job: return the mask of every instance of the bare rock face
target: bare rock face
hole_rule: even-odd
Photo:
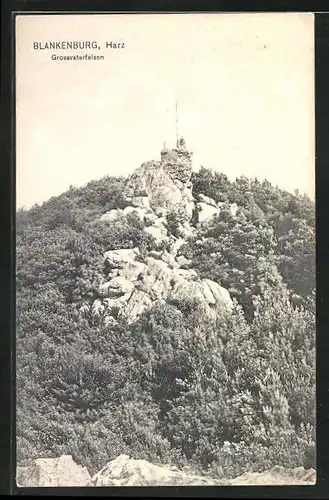
[[[133,283],[122,276],[118,276],[105,283],[100,286],[100,294],[106,297],[114,298],[115,297],[120,297],[124,295],[129,298],[131,294],[134,287]]]
[[[166,149],[161,152],[161,161],[150,161],[142,164],[128,179],[125,187],[124,194],[125,199],[134,206],[145,208],[150,207],[157,216],[164,216],[171,212],[179,212],[187,221],[191,219],[194,206],[192,192],[191,178],[192,170],[191,153],[186,150],[185,143],[181,141],[177,148],[169,150]]]
[[[94,486],[167,486],[208,485],[218,485],[222,483],[214,479],[201,476],[187,474],[174,468],[159,466],[153,464],[145,460],[135,460],[126,455],[121,455],[114,460],[110,462],[99,472],[92,478]]]
[[[225,203],[221,202],[216,203],[212,198],[208,197],[203,194],[198,194],[198,200],[199,200],[196,204],[198,215],[198,223],[202,224],[210,219],[215,216],[220,216],[222,208]],[[235,202],[229,205],[229,209],[231,216],[235,217],[238,211],[238,206]]]
[[[201,223],[206,221],[210,219],[214,216],[216,216],[220,214],[220,208],[211,204],[208,204],[204,202],[199,202],[197,206],[199,210],[198,215],[198,222]]]
[[[215,302],[224,303],[230,308],[232,308],[233,304],[229,291],[214,281],[207,279],[202,280],[204,281],[205,285],[207,285],[211,292],[215,300]]]
[[[176,254],[182,242],[177,240],[172,243],[173,253],[166,250],[160,252],[154,251],[142,260],[137,249],[124,249],[105,252],[105,259],[110,267],[109,278],[111,278],[99,287],[99,293],[102,298],[94,301],[90,312],[99,311],[103,314],[117,318],[124,317],[129,323],[134,322],[143,311],[151,306],[154,301],[161,301],[172,300],[176,301],[198,299],[204,304],[206,313],[212,314],[212,309],[216,306],[226,307],[232,309],[233,303],[228,291],[212,280],[200,278],[195,270],[184,268],[190,263],[187,259]]]
[[[198,194],[198,201],[193,200],[191,179],[192,169],[192,154],[186,148],[185,142],[182,138],[174,149],[162,149],[161,160],[143,163],[127,180],[123,194],[124,199],[131,205],[123,209],[114,209],[102,215],[100,219],[106,223],[110,223],[121,217],[136,215],[143,224],[143,231],[154,238],[155,247],[146,255],[143,250],[143,256],[138,248],[113,250],[106,252],[104,256],[107,275],[99,289],[99,298],[90,305],[83,305],[80,310],[83,317],[101,316],[109,326],[122,317],[131,323],[156,301],[187,301],[196,299],[202,302],[205,313],[213,318],[218,306],[232,309],[233,304],[229,292],[218,284],[210,280],[202,280],[192,268],[192,261],[181,255],[180,250],[195,234],[197,230],[192,223],[192,215],[196,208],[200,224],[221,213],[221,204],[202,194]],[[177,217],[168,218],[169,214]]]
[[[58,458],[47,458],[34,460],[30,466],[24,467],[17,467],[17,485],[20,487],[72,487],[91,486],[92,484],[90,475],[87,469],[75,463],[71,455],[63,455]]]
[[[139,255],[139,251],[138,247],[133,249],[127,249],[111,250],[105,253],[105,259],[108,265],[113,268],[121,268],[125,267],[125,264],[129,263],[135,260],[136,256]]]
[[[157,244],[159,244],[166,240],[168,235],[167,230],[164,223],[160,220],[162,219],[157,219],[153,224],[144,228],[144,232],[145,232],[150,235],[154,238]]]

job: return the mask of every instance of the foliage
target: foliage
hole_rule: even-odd
[[[180,250],[202,277],[212,279],[229,289],[234,300],[233,312],[220,307],[207,317],[200,301],[189,299],[156,303],[131,326],[121,319],[113,326],[80,311],[82,306],[88,311],[106,274],[103,255],[106,250],[139,247],[145,257],[155,246],[154,240],[143,231],[144,225],[136,216],[119,217],[113,222],[99,220],[106,210],[124,207],[122,178],[108,177],[69,191],[27,211],[17,212],[17,283],[17,459],[22,463],[36,457],[72,454],[75,460],[95,472],[121,453],[161,463],[189,464],[196,470],[229,477],[251,470],[264,470],[275,465],[315,467],[315,260],[314,205],[306,196],[284,192],[268,183],[242,177],[231,183],[225,175],[202,169],[192,177],[194,196],[202,193],[222,203],[220,216],[196,226],[196,233]],[[181,221],[178,213],[167,220],[171,233],[175,234]],[[230,211],[230,203],[237,203],[239,208],[235,216]]]

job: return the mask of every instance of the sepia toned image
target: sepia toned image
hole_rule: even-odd
[[[164,14],[51,14],[16,15],[16,449],[18,487],[113,486],[312,485],[316,483],[315,177],[314,62],[314,15],[306,13]]]

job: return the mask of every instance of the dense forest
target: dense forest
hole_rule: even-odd
[[[315,217],[314,202],[298,192],[291,194],[263,181],[241,177],[232,182],[224,175],[202,168],[192,175],[193,195],[203,194],[223,204],[221,214],[196,227],[196,231],[180,250],[201,277],[214,280],[229,290],[234,302],[234,312],[218,309],[215,321],[207,320],[197,300],[156,302],[131,325],[122,320],[110,325],[99,316],[80,316],[81,305],[96,298],[105,273],[103,254],[108,250],[139,247],[146,253],[158,248],[154,239],[143,231],[143,223],[132,215],[106,224],[99,217],[109,209],[126,207],[122,194],[125,178],[106,177],[80,188],[72,187],[65,193],[29,210],[18,210],[16,222],[17,396],[17,461],[23,464],[34,458],[69,454],[94,473],[121,453],[163,464],[187,465],[200,473],[233,477],[246,471],[262,471],[275,465],[315,467]],[[240,207],[234,217],[229,210],[230,202]],[[171,218],[167,225],[174,234],[177,221]]]

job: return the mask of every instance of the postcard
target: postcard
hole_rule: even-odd
[[[113,486],[309,485],[316,483],[315,236],[314,15],[307,13],[46,13],[18,13],[15,19],[16,41],[15,96],[16,118],[16,480],[18,487]]]

